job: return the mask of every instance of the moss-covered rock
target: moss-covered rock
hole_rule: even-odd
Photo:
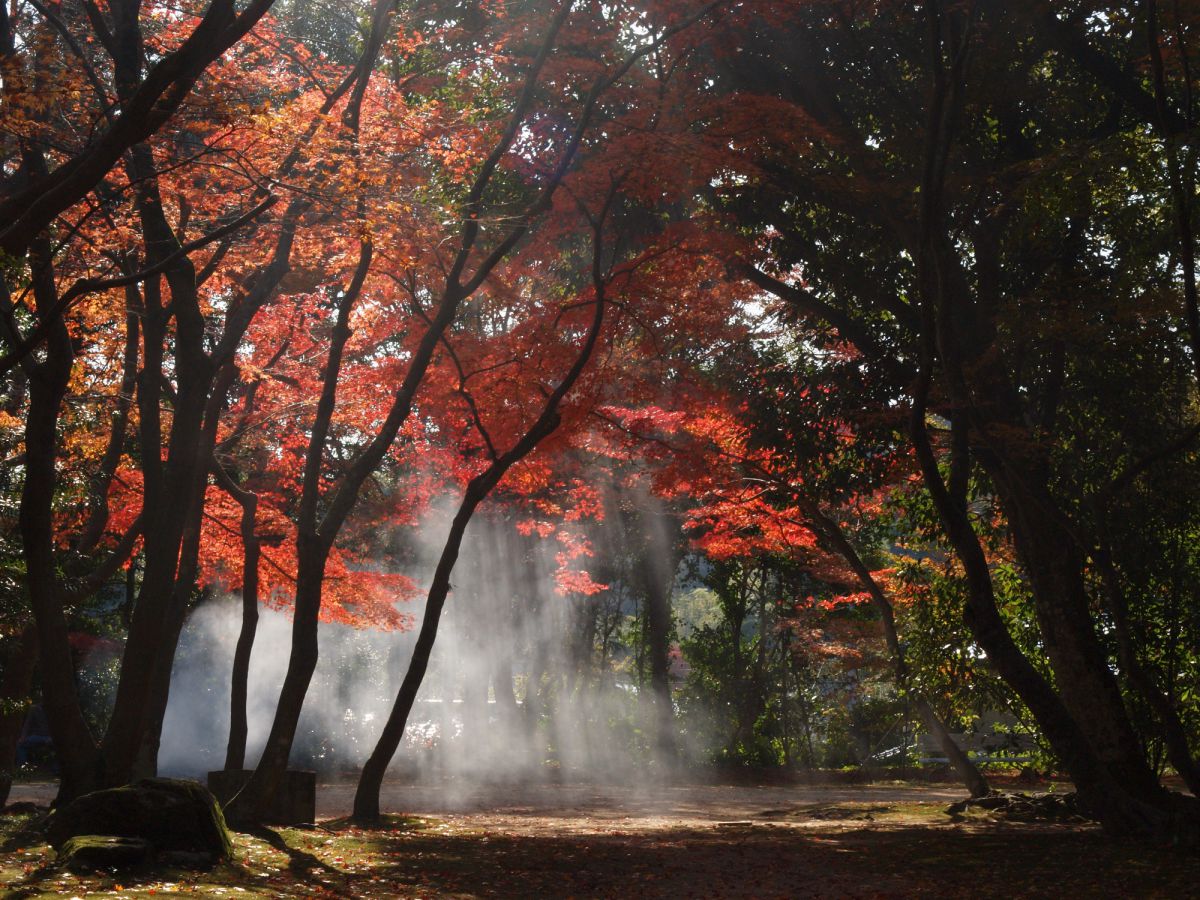
[[[152,850],[150,842],[142,839],[104,835],[79,835],[70,838],[58,848],[58,863],[76,874],[106,869],[122,869],[136,866],[146,861]]]
[[[169,779],[145,779],[134,784],[83,795],[54,814],[47,830],[47,840],[58,850],[70,839],[82,835],[98,835],[143,839],[157,851],[184,851],[210,854],[216,858],[229,858],[234,850],[219,804],[208,790],[197,782]]]

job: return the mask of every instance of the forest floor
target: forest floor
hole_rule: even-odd
[[[74,875],[55,867],[53,851],[28,831],[29,815],[0,817],[0,897],[146,897],[179,892],[219,897],[451,897],[574,898],[803,897],[1200,897],[1200,856],[1155,846],[1111,841],[1087,823],[1033,824],[1004,821],[978,810],[953,819],[944,808],[963,793],[949,786],[887,784],[863,786],[515,786],[459,792],[394,785],[385,794],[385,806],[410,810],[405,816],[389,816],[379,829],[359,829],[338,818],[324,819],[316,828],[285,828],[236,836],[237,859],[202,872],[150,869],[119,874]],[[323,785],[321,808],[344,813],[351,789]],[[14,788],[13,800],[35,800],[37,790]]]

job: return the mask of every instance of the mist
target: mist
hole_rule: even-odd
[[[618,579],[594,596],[559,595],[554,578],[562,545],[552,537],[523,536],[509,519],[479,515],[468,530],[428,673],[388,776],[411,781],[446,781],[462,785],[558,780],[637,781],[673,778],[691,754],[682,746],[679,758],[667,766],[653,754],[653,714],[617,638],[634,609],[632,593]],[[395,633],[322,622],[319,632],[320,659],[305,704],[291,760],[292,767],[316,769],[323,779],[353,778],[371,751],[408,665],[424,602],[423,597],[400,608],[416,619],[411,629]],[[229,723],[230,671],[242,611],[237,596],[222,596],[199,605],[188,619],[177,655],[159,757],[160,773],[194,777],[223,767]],[[269,730],[290,650],[290,617],[284,612],[263,607],[250,666],[247,765],[256,764]],[[410,576],[418,580],[432,571],[444,529],[443,515],[423,529]],[[619,520],[601,526],[604,557],[619,553],[625,533]]]

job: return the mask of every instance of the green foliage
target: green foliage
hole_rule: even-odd
[[[910,667],[912,687],[930,700],[952,730],[963,730],[972,719],[986,711],[1008,708],[1015,702],[1011,692],[991,668],[963,621],[963,579],[943,565],[905,561],[898,568],[895,578],[904,591],[916,599],[901,605],[898,627],[903,638],[906,661]]]
[[[867,764],[875,754],[906,742],[910,720],[904,701],[893,693],[864,694],[850,703],[829,706],[820,763],[826,768],[841,768]],[[906,761],[902,758],[888,758],[888,763],[893,765],[901,764]]]
[[[928,492],[921,485],[909,484],[892,492],[885,506],[893,543],[891,582],[896,600],[897,625],[909,669],[912,688],[921,692],[953,731],[966,731],[976,717],[991,712],[1010,709],[1025,719],[1029,715],[988,661],[964,620],[967,587],[961,568],[946,544]],[[975,529],[992,552],[992,582],[1001,614],[1018,645],[1046,676],[1052,678],[1041,643],[1027,578],[1012,556],[1008,533],[997,516],[993,499],[981,491],[984,481],[973,480],[969,504]]]
[[[807,655],[813,648],[805,646],[795,634],[796,623],[791,619],[787,600],[802,588],[800,572],[779,559],[752,560],[714,564],[705,576],[706,592],[693,592],[693,598],[705,597],[705,621],[692,623],[680,645],[690,671],[679,701],[685,730],[704,747],[706,757],[719,765],[766,767],[815,763],[813,749],[814,707],[821,690],[822,667],[811,664]]]

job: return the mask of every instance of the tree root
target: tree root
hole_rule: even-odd
[[[985,810],[1007,820],[1025,822],[1082,822],[1093,821],[1079,808],[1076,793],[1041,793],[1033,794],[1021,793],[993,792],[984,797],[966,799],[948,806],[944,812],[958,820],[970,807]]]

